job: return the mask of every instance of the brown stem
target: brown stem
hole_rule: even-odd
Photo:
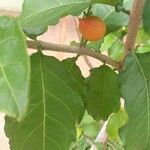
[[[132,51],[135,45],[135,42],[137,34],[140,24],[140,22],[142,18],[142,16],[144,5],[145,0],[134,0],[133,5],[130,16],[129,21],[128,31],[127,36],[125,43],[125,55],[126,55]]]
[[[125,58],[133,49],[134,49],[135,45],[136,38],[140,24],[142,17],[142,15],[144,7],[145,0],[134,0],[133,3],[132,9],[130,15],[129,20],[128,31],[124,47],[125,47],[123,59],[120,61],[120,65],[122,69],[124,64]]]
[[[117,69],[120,70],[120,64],[107,56],[102,54],[98,52],[93,51],[90,49],[82,47],[73,46],[65,45],[57,44],[49,43],[41,41],[38,41],[38,42],[43,49],[44,50],[48,50],[60,52],[75,53],[79,54],[80,55],[85,55],[96,58],[97,59],[112,66]],[[37,47],[35,41],[27,41],[28,47],[34,49],[38,48]]]

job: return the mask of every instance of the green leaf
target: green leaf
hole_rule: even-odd
[[[104,42],[102,43],[100,51],[105,51],[109,50],[112,46],[118,39],[118,37],[112,33],[108,34],[108,35],[104,37]]]
[[[85,82],[84,77],[83,77],[79,67],[76,65],[76,57],[72,58],[68,58],[62,61],[62,63],[66,68],[73,76],[74,78],[75,83],[76,81],[77,86],[76,88],[81,96],[82,99],[85,106],[86,106],[87,100],[86,101],[87,95],[87,86]]]
[[[95,145],[97,149],[98,150],[102,150],[106,149],[106,145],[103,144],[99,142],[96,142]]]
[[[86,47],[89,48],[93,49],[97,51],[99,51],[102,43],[103,43],[103,40],[97,40],[99,41],[89,42],[87,43]]]
[[[14,117],[18,120],[22,119],[26,110],[26,109],[28,102],[29,77],[30,69],[29,62],[29,58],[27,52],[27,48],[24,35],[21,30],[19,24],[14,20],[10,18],[6,17],[0,17],[0,111],[12,117]]]
[[[133,4],[133,0],[124,0],[123,2],[123,6],[124,6],[126,10],[131,10],[132,4]]]
[[[43,27],[48,25],[52,25],[56,24],[59,20],[61,18],[64,16],[70,15],[74,15],[77,16],[81,14],[84,9],[88,7],[91,3],[90,0],[72,0],[74,1],[68,0],[58,0],[60,1],[52,0],[24,0],[22,11],[22,12],[19,18],[23,27],[23,28],[30,27]]]
[[[119,77],[121,85],[121,92],[122,96],[125,100],[125,108],[128,114],[128,122],[122,129],[120,134],[121,134],[124,144],[127,150],[136,149],[144,150],[148,150],[150,147],[150,95],[150,53],[139,54],[135,54],[133,53],[127,56],[125,63],[125,67],[123,71],[119,74]]]
[[[68,150],[89,150],[91,146],[90,145],[82,135],[78,140],[71,144],[70,149]]]
[[[91,70],[91,74],[88,78],[87,80],[88,88],[87,107],[88,113],[93,116],[94,119],[98,120],[100,119],[107,120],[108,116],[112,113],[118,111],[120,103],[120,93],[118,84],[117,75],[112,69],[105,65],[102,66]]]
[[[96,145],[96,143],[94,143],[94,142],[96,138],[98,133],[99,133],[100,127],[102,124],[102,123],[95,121],[87,112],[86,110],[83,118],[81,122],[77,127],[77,131],[80,133],[80,137],[74,142],[72,144],[70,148],[70,150],[89,150],[91,146],[91,143],[88,142],[90,141]],[[87,141],[87,136],[90,139],[88,140]]]
[[[84,134],[85,135],[89,137],[94,141],[100,129],[100,124],[101,126],[100,122],[95,121],[87,112],[88,111],[86,111],[84,116],[80,124],[80,128],[83,130]]]
[[[118,138],[119,137],[118,130],[127,122],[128,116],[126,112],[122,109],[120,109],[117,113],[113,113],[110,117],[108,121],[107,128],[106,130],[108,135],[109,140],[114,140]]]
[[[93,5],[92,9],[93,15],[95,15],[101,17],[102,17],[105,22],[107,26],[107,34],[109,33],[117,30],[123,26],[126,26],[128,23],[129,16],[126,14],[122,12],[115,12],[115,7],[110,6],[106,5],[98,4],[94,4],[96,5]]]
[[[143,43],[147,43],[148,40],[149,42],[150,38],[150,35],[145,32],[143,28],[140,28],[137,35],[136,39],[136,43],[139,44]]]
[[[114,42],[108,51],[108,53],[109,57],[117,61],[120,61],[122,59],[124,50],[124,46],[122,42],[119,40],[118,40]]]
[[[48,28],[46,27],[48,26],[43,26],[45,27],[33,27],[35,28],[31,27],[27,27],[23,29],[25,33],[28,37],[32,39],[36,39],[37,36],[41,35],[45,32],[46,32]]]
[[[118,60],[116,61],[120,60],[121,57],[123,53],[124,49],[122,41],[122,39],[126,33],[126,32],[125,28],[122,28],[114,32],[112,32],[107,35],[102,39],[104,40],[100,40],[95,42],[89,42],[87,45],[88,48],[91,48],[97,51],[108,51],[109,56],[113,59]]]
[[[101,3],[110,5],[115,6],[118,4],[121,4],[122,2],[122,0],[92,0],[93,3]]]
[[[101,46],[100,52],[101,51],[108,51],[108,54],[110,57],[111,58],[118,61],[121,59],[124,51],[124,46],[120,39],[119,39],[118,35],[113,34],[115,33],[112,33],[108,34],[108,35],[104,37],[104,41],[102,45]]]
[[[145,31],[150,34],[150,18],[149,20],[150,12],[150,0],[147,0],[145,4],[143,18],[143,22]]]
[[[110,141],[108,143],[108,147],[109,145],[108,150],[112,150],[114,147],[114,150],[125,150],[123,146],[122,141],[120,139],[116,139],[118,140]]]
[[[52,57],[45,56],[39,53],[38,53],[31,56],[32,71],[31,74],[31,100],[28,111],[24,119],[19,123],[7,117],[6,120],[5,131],[10,140],[10,145],[12,150],[34,150],[32,149],[41,150],[50,150],[48,149],[57,150],[68,150],[71,143],[76,137],[75,123],[83,117],[83,104],[81,99],[78,93],[74,88],[76,85],[71,75],[63,66],[58,60]]]
[[[139,53],[143,53],[150,52],[150,44],[146,44],[148,45],[145,45],[142,47],[137,48],[136,52]]]

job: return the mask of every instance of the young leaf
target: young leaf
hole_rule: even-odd
[[[106,51],[107,49],[108,53],[108,54],[110,57],[111,58],[118,61],[122,58],[124,49],[124,45],[123,44],[117,35],[116,35],[112,33],[108,34],[108,35],[104,37],[104,41],[102,45],[101,44],[101,49],[99,50],[104,51]]]
[[[27,49],[26,45],[25,38],[20,28],[20,25],[14,20],[10,18],[6,17],[0,17],[0,111],[5,113],[9,116],[14,117],[18,120],[22,119],[26,110],[26,109],[28,102],[29,77],[30,69],[29,62],[29,58],[26,49]]]
[[[88,88],[87,107],[88,113],[92,115],[94,119],[98,120],[100,119],[107,120],[108,117],[111,113],[116,112],[118,111],[120,102],[120,93],[118,84],[117,75],[112,69],[105,65],[101,66],[101,67],[94,69],[91,70],[91,74],[88,78],[87,80]]]
[[[83,130],[83,134],[89,137],[94,141],[100,129],[100,122],[95,121],[88,113],[89,112],[85,111],[85,114],[80,124],[80,128]]]
[[[39,27],[56,24],[59,20],[61,18],[64,16],[70,15],[74,15],[77,16],[81,14],[84,9],[88,7],[91,3],[90,0],[58,0],[60,1],[52,0],[24,0],[22,11],[22,12],[19,18],[23,27],[23,28],[30,27]]]
[[[135,54],[133,53],[127,56],[125,63],[125,67],[124,70],[120,73],[119,77],[121,85],[121,92],[122,96],[125,100],[125,108],[128,114],[128,122],[121,130],[121,135],[124,142],[124,144],[127,150],[134,149],[148,150],[150,146],[150,116],[150,64],[150,53],[139,54]]]
[[[77,83],[77,87],[76,88],[81,96],[82,99],[85,106],[86,106],[87,90],[87,86],[85,82],[84,77],[83,77],[79,67],[76,65],[76,57],[72,58],[68,58],[62,61],[62,63],[66,68],[73,76],[74,77],[74,81]]]
[[[83,117],[83,104],[81,99],[77,92],[74,88],[76,85],[71,75],[63,66],[58,60],[52,57],[45,56],[40,53],[38,53],[31,56],[31,63],[32,67],[31,78],[31,99],[28,111],[24,119],[19,123],[18,123],[11,119],[7,117],[6,122],[5,131],[10,140],[10,145],[12,150],[34,150],[32,149],[41,150],[50,150],[48,149],[57,150],[68,150],[69,146],[76,136],[75,123]]]
[[[107,132],[109,140],[114,140],[118,138],[119,136],[118,131],[127,121],[128,117],[126,112],[122,109],[120,109],[117,113],[113,113],[110,117],[108,121],[107,127],[106,131],[107,129]]]

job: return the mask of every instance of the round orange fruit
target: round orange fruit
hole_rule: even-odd
[[[79,29],[81,34],[86,40],[91,41],[96,41],[101,39],[105,36],[106,30],[106,25],[104,21],[99,17],[95,16],[90,16],[88,17],[80,19],[79,17]]]

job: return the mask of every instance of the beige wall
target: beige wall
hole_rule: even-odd
[[[17,11],[21,10],[21,8],[23,0],[0,0],[0,9],[3,9],[11,11]]]

